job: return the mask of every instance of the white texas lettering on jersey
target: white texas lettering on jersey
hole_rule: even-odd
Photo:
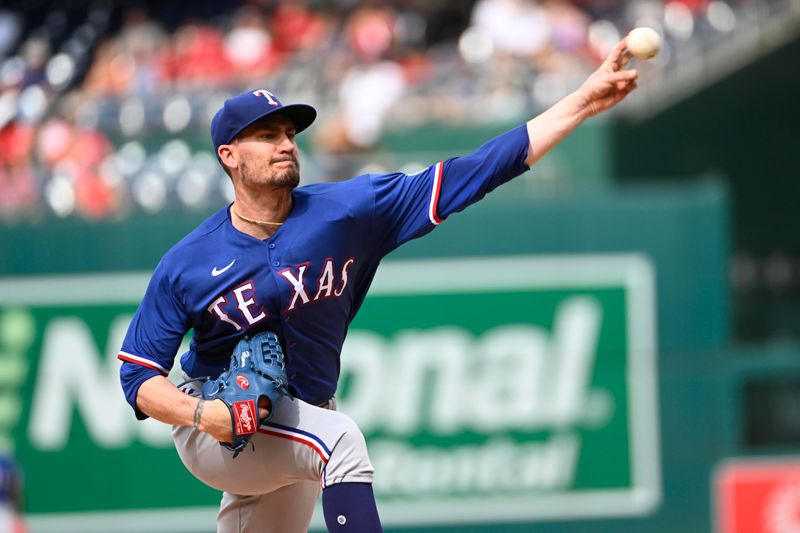
[[[297,276],[294,275],[291,268],[284,269],[278,273],[292,285],[293,291],[291,301],[286,311],[290,311],[294,309],[298,297],[302,300],[302,304],[307,304],[310,300],[307,294],[303,279],[306,270],[310,264],[307,262],[297,266],[298,271]]]
[[[233,293],[237,303],[237,306],[241,313],[247,321],[248,325],[252,325],[267,317],[266,311],[263,308],[259,307],[255,310],[261,312],[257,315],[253,317],[253,312],[252,307],[257,305],[253,295],[255,288],[253,282],[249,281],[233,289]],[[248,295],[244,294],[246,293],[251,293]]]
[[[348,275],[347,275],[349,267],[355,262],[355,258],[352,257],[347,260],[343,266],[341,274],[341,285],[339,289],[334,292],[335,296],[339,297],[343,293],[348,281]]]
[[[317,278],[317,288],[312,299],[309,295],[310,291],[305,281],[307,271],[312,263],[306,262],[283,270],[277,273],[291,285],[292,291],[286,311],[292,311],[297,307],[326,298],[339,297],[344,293],[348,283],[348,273],[355,261],[355,257],[350,257],[344,262],[337,280],[336,275],[335,261],[327,257]],[[239,331],[251,326],[269,316],[268,312],[258,304],[254,296],[256,289],[253,280],[238,286],[228,293],[217,297],[206,310],[214,315],[221,321],[229,324]],[[238,316],[234,317],[229,313],[231,304],[235,300]]]
[[[324,298],[330,297],[333,291],[334,276],[333,273],[333,259],[327,258],[321,274],[318,280],[318,290],[314,297],[314,300],[318,300],[321,296]]]
[[[237,304],[237,308],[249,327],[269,316],[264,308],[258,305],[253,295],[255,292],[255,285],[251,280],[231,290]],[[217,316],[218,319],[232,325],[237,331],[241,331],[243,327],[233,319],[225,311],[222,306],[230,303],[228,295],[223,295],[216,298],[207,309],[211,313]]]
[[[211,305],[207,309],[208,311],[217,316],[218,319],[229,324],[233,325],[237,332],[243,328],[240,325],[229,317],[222,308],[221,305],[229,303],[225,295],[223,295],[214,300]]]
[[[350,257],[345,261],[340,272],[338,288],[334,288],[335,281],[334,274],[335,267],[333,259],[327,257],[318,278],[318,287],[313,299],[308,296],[308,288],[304,280],[305,273],[311,262],[302,263],[296,267],[296,275],[291,267],[279,272],[280,276],[291,284],[293,291],[289,305],[285,311],[292,311],[296,307],[298,298],[303,305],[333,296],[338,297],[342,295],[348,283],[348,271],[355,261],[355,257]]]

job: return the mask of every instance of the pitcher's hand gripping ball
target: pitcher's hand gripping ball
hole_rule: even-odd
[[[229,368],[216,379],[205,382],[201,389],[201,397],[206,400],[221,399],[230,410],[233,433],[233,443],[219,443],[232,452],[234,458],[244,449],[261,424],[271,418],[279,399],[288,394],[284,355],[277,337],[273,332],[265,332],[239,341],[233,352]],[[261,421],[258,417],[258,408],[259,400],[264,397],[268,398],[270,403],[268,416]]]

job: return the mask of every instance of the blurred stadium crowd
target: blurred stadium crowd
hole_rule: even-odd
[[[91,1],[45,2],[30,0],[0,7],[0,219],[9,222],[50,217],[123,218],[133,211],[158,212],[171,208],[203,209],[231,198],[230,183],[217,164],[206,132],[211,116],[226,97],[252,87],[266,87],[286,101],[306,101],[318,107],[320,119],[303,151],[315,154],[314,164],[303,165],[305,182],[349,177],[334,163],[339,156],[371,150],[388,127],[418,126],[428,123],[466,124],[517,119],[553,103],[579,83],[622,35],[635,26],[650,25],[665,35],[665,48],[651,67],[667,73],[678,51],[703,45],[735,30],[750,8],[747,0],[561,0],[318,1],[256,0],[229,2],[194,1],[189,9],[183,2]]]

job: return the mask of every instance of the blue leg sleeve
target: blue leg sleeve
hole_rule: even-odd
[[[382,533],[382,529],[375,502],[372,485],[368,483],[345,482],[327,486],[322,493],[322,499],[324,518],[329,532],[344,533]]]

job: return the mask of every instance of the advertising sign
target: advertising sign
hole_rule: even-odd
[[[782,533],[800,531],[800,458],[764,458],[754,459],[728,460],[717,472],[715,485],[717,508],[717,529],[719,533]]]
[[[654,274],[650,262],[637,254],[458,258],[388,262],[382,266],[343,347],[338,408],[353,417],[365,433],[376,472],[375,488],[384,525],[401,526],[569,519],[608,516],[639,516],[655,510],[661,498],[655,368]],[[220,495],[187,474],[173,449],[168,426],[152,421],[136,422],[120,391],[116,353],[148,279],[147,273],[5,279],[0,282],[0,363],[3,367],[0,395],[0,434],[25,469],[27,508],[36,531],[140,531],[199,531],[212,529]],[[323,525],[318,512],[314,524]]]

